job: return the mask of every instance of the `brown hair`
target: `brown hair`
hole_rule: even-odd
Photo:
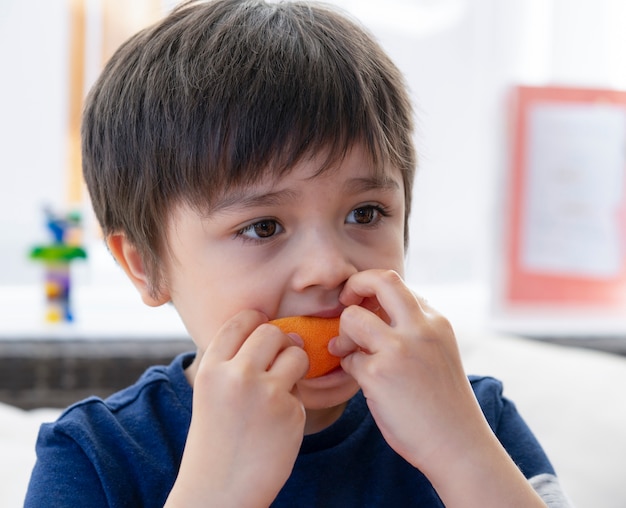
[[[416,159],[412,137],[412,109],[401,73],[369,33],[345,15],[320,4],[301,2],[268,3],[260,0],[219,0],[210,2],[186,2],[161,21],[130,38],[112,57],[87,98],[82,127],[83,171],[97,219],[106,235],[123,232],[139,250],[155,288],[160,282],[159,258],[163,251],[168,212],[181,201],[206,210],[219,194],[234,186],[255,182],[267,170],[280,175],[306,156],[326,149],[328,156],[326,167],[343,157],[351,145],[362,142],[377,168],[390,163],[403,173],[408,218]]]

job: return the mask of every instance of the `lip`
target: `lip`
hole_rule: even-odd
[[[340,306],[333,309],[326,310],[311,314],[306,314],[311,317],[328,318],[335,318],[339,317],[345,308],[345,306]]]
[[[334,387],[345,382],[349,379],[353,379],[341,367],[337,367],[331,371],[319,377],[301,380],[300,383],[311,388],[321,389]]]

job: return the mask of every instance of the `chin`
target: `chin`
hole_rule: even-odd
[[[305,409],[312,410],[317,410],[331,408],[338,406],[345,403],[357,393],[359,389],[357,382],[342,370],[339,375],[336,373],[318,378],[312,379],[304,379],[298,385],[298,389]]]

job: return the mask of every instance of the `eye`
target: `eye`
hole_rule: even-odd
[[[270,238],[283,231],[283,229],[278,222],[272,219],[265,219],[251,224],[237,231],[237,236],[241,236],[251,240],[261,240]]]
[[[373,205],[368,205],[366,206],[358,207],[351,211],[346,220],[346,222],[351,224],[370,225],[377,223],[382,217],[386,217],[388,215],[382,207]]]

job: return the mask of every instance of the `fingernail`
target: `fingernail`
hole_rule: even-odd
[[[293,341],[294,343],[300,347],[304,347],[304,342],[300,335],[296,333],[292,332],[291,331],[288,335]]]
[[[338,356],[333,353],[335,344],[337,339],[337,337],[333,337],[329,342],[327,348],[329,352],[335,356]]]

